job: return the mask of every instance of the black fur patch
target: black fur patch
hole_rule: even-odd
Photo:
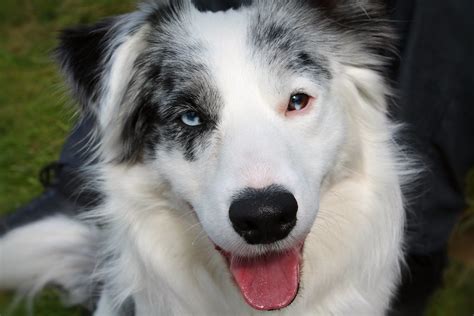
[[[110,29],[115,22],[114,19],[108,19],[91,26],[84,26],[63,30],[59,37],[60,43],[59,47],[55,50],[54,54],[62,69],[69,77],[74,92],[85,112],[89,112],[88,107],[89,103],[97,101],[100,93],[100,87],[101,77],[104,70],[109,42],[111,39]]]
[[[160,110],[163,114],[160,126],[160,132],[165,142],[169,149],[175,148],[177,144],[182,148],[186,159],[191,160],[195,160],[198,149],[205,145],[211,132],[215,130],[218,122],[218,106],[219,94],[209,86],[205,94],[201,94],[200,89],[194,91],[184,91],[180,94],[177,92],[174,104],[162,105]],[[199,113],[203,121],[203,124],[195,127],[188,126],[182,122],[181,115],[187,111],[194,111]]]
[[[160,90],[160,79],[149,78],[149,80],[158,84],[157,86],[146,85],[140,92],[139,101],[135,105],[132,114],[128,116],[121,136],[124,149],[123,154],[120,158],[121,162],[133,163],[148,158],[153,159],[157,146],[169,150],[181,148],[186,159],[194,161],[197,149],[206,143],[206,137],[217,126],[218,115],[210,104],[216,104],[219,97],[217,93],[208,88],[210,95],[202,94],[201,89],[189,87],[180,92],[176,90]],[[203,124],[198,126],[188,126],[182,122],[181,116],[188,111],[193,111],[200,114]],[[162,93],[167,93],[170,98],[161,98]]]
[[[226,11],[230,9],[237,9],[243,6],[247,6],[252,4],[253,0],[192,0],[193,4],[198,10],[203,12],[208,11],[216,12],[221,11]]]
[[[354,41],[365,46],[368,51],[380,57],[384,57],[392,54],[393,48],[393,29],[390,22],[386,1],[380,0],[363,0],[359,1],[347,0],[306,0],[309,5],[319,10],[327,19],[330,24],[331,28],[340,34],[344,33],[353,37]]]
[[[156,107],[154,107],[152,103],[149,102],[149,93],[143,92],[140,96],[138,101],[133,110],[124,123],[121,136],[122,142],[122,151],[118,160],[121,162],[126,162],[132,164],[142,160],[145,154],[146,148],[154,148],[153,144],[159,142],[159,136],[156,132],[157,123],[159,118]]]
[[[151,159],[158,148],[169,150],[180,148],[187,160],[194,160],[197,152],[207,141],[210,132],[214,130],[217,125],[221,102],[219,94],[212,84],[212,80],[205,65],[198,60],[202,49],[199,44],[194,41],[176,40],[181,36],[186,37],[186,30],[179,27],[180,13],[175,9],[166,13],[167,19],[157,19],[154,13],[150,19],[153,31],[149,33],[147,49],[140,55],[135,65],[136,72],[128,90],[122,110],[126,112],[132,107],[132,112],[123,116],[127,118],[121,137],[124,150],[118,161],[132,163],[145,159]],[[188,111],[198,112],[203,121],[202,125],[192,127],[182,123],[181,116]],[[177,33],[169,34],[165,31],[169,23],[173,24],[173,29]]]
[[[165,6],[160,6],[152,10],[148,16],[147,20],[150,24],[155,26],[164,24],[179,20],[184,7],[184,0],[170,0],[169,4]]]
[[[265,55],[270,64],[274,63],[285,66],[289,70],[295,73],[304,74],[310,73],[313,78],[328,79],[332,77],[325,60],[322,56],[318,55],[317,50],[308,41],[308,34],[314,30],[311,29],[298,27],[298,17],[293,17],[288,14],[288,19],[294,18],[296,23],[288,23],[289,21],[276,18],[266,12],[263,11],[258,13],[250,28],[250,40],[253,47],[254,45],[263,57]]]
[[[295,54],[297,55],[290,59],[288,67],[294,72],[302,74],[307,73],[311,73],[313,77],[318,77],[324,80],[332,78],[332,74],[325,64],[327,64],[322,57],[316,56],[313,57],[310,53],[303,50],[299,52]]]
[[[280,23],[276,21],[272,22],[262,23],[264,20],[259,17],[260,22],[257,22],[257,25],[261,23],[261,26],[255,34],[255,41],[260,45],[265,46],[269,46],[277,44],[282,50],[289,49],[291,45],[291,41],[288,38],[291,32],[291,30]]]

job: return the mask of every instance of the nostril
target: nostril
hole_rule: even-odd
[[[291,210],[289,211],[285,211],[283,212],[281,217],[280,218],[280,222],[281,224],[285,224],[289,223],[296,220],[295,219],[296,212],[292,212]]]
[[[246,230],[250,231],[251,230],[255,230],[256,228],[256,226],[249,220],[241,220],[243,221],[239,221],[234,225],[236,225],[242,230]]]

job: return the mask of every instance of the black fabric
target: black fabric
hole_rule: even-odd
[[[74,216],[81,212],[85,211],[101,202],[101,197],[99,193],[91,189],[87,184],[86,176],[82,173],[81,169],[91,158],[90,152],[86,150],[95,144],[91,137],[92,133],[92,121],[87,119],[80,122],[72,132],[66,141],[59,160],[44,167],[39,174],[39,178],[45,188],[44,193],[34,199],[24,206],[18,209],[14,212],[0,219],[0,237],[10,230],[47,217],[57,214],[63,214],[69,216]]]
[[[92,118],[86,117],[77,124],[75,128],[71,132],[69,136],[66,140],[60,155],[59,162],[69,166],[73,169],[84,166],[91,158],[91,152],[88,150],[96,144],[92,137],[93,133],[93,129],[94,123]]]
[[[423,315],[427,303],[430,297],[440,285],[446,261],[447,242],[458,217],[465,207],[464,183],[468,170],[474,166],[474,77],[472,73],[474,69],[474,20],[472,16],[474,9],[474,2],[470,0],[447,1],[443,0],[391,0],[393,18],[400,37],[398,45],[400,53],[400,59],[395,60],[392,66],[392,78],[396,84],[398,97],[392,109],[394,117],[408,126],[401,140],[418,155],[426,168],[416,192],[412,192],[408,210],[408,216],[406,236],[407,242],[407,265],[404,269],[402,283],[398,290],[390,315]]]
[[[443,271],[447,263],[447,253],[445,248],[425,255],[409,255],[406,259],[408,269],[404,269],[402,277],[402,281],[401,285],[398,289],[389,316],[420,316],[424,314],[425,308],[431,296],[434,292],[442,283]]]
[[[65,197],[61,195],[55,190],[47,190],[41,195],[22,207],[18,209],[13,213],[3,218],[0,218],[0,237],[7,232],[13,229],[58,213],[69,215],[74,215],[77,210],[76,206],[70,202]]]
[[[443,0],[400,0],[392,2],[395,25],[399,27],[400,39],[400,60],[395,62],[392,75],[397,84],[397,92],[399,96],[393,109],[394,116],[400,121],[407,124],[407,132],[403,141],[421,157],[427,170],[424,175],[418,192],[414,193],[415,199],[410,200],[408,228],[408,251],[414,254],[424,254],[439,250],[445,246],[457,218],[465,206],[464,183],[467,172],[474,164],[474,75],[474,20],[471,15],[474,10],[474,2],[470,0],[447,1]]]

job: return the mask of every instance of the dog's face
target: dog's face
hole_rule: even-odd
[[[345,125],[340,106],[329,93],[331,74],[329,61],[316,48],[324,44],[304,34],[315,31],[310,26],[298,30],[296,21],[304,17],[287,15],[277,18],[257,15],[262,13],[242,10],[223,13],[201,13],[194,9],[187,17],[188,21],[176,21],[170,27],[175,33],[176,39],[167,40],[160,30],[153,35],[153,41],[161,45],[153,46],[143,55],[139,94],[146,96],[149,106],[157,111],[156,129],[153,133],[147,155],[151,170],[168,180],[175,192],[190,204],[196,212],[205,230],[214,243],[227,251],[246,256],[268,249],[293,247],[303,241],[311,226],[318,209],[318,195],[321,182],[334,160],[338,148],[341,143]],[[269,227],[260,233],[258,219],[237,209],[235,219],[230,211],[235,202],[249,200],[256,205],[267,207],[269,213],[279,213],[274,220],[291,227]],[[277,206],[265,201],[269,196],[284,198],[290,209],[276,210]],[[272,225],[271,214],[260,214],[266,226]]]
[[[181,1],[172,5],[158,4],[146,6],[139,12],[108,21],[92,28],[64,32],[58,55],[73,84],[86,112],[94,116],[98,122],[104,160],[112,164],[143,164],[157,181],[166,181],[176,195],[192,207],[209,238],[226,257],[234,277],[247,301],[255,308],[272,309],[284,307],[291,302],[297,291],[301,248],[318,212],[320,191],[323,181],[333,168],[346,135],[347,117],[337,91],[337,80],[349,55],[352,63],[369,63],[362,53],[369,54],[368,47],[349,41],[350,32],[340,32],[341,26],[331,24],[331,20],[342,10],[330,2],[323,4],[318,1],[248,1],[236,10],[214,12],[203,10],[202,5]]]

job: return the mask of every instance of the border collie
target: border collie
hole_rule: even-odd
[[[81,107],[82,114],[94,118],[97,162],[88,168],[98,173],[91,184],[105,196],[100,206],[78,218],[57,214],[12,230],[0,239],[1,264],[0,287],[35,292],[48,283],[58,285],[67,292],[71,303],[81,304],[96,296],[95,315],[315,315],[384,315],[389,308],[391,297],[399,281],[405,216],[402,189],[409,168],[395,140],[396,127],[387,116],[386,98],[389,91],[384,81],[384,53],[390,46],[392,33],[383,8],[374,0],[309,0],[241,1],[219,12],[196,0],[154,1],[144,3],[133,13],[111,18],[92,26],[64,30],[56,56]]]

